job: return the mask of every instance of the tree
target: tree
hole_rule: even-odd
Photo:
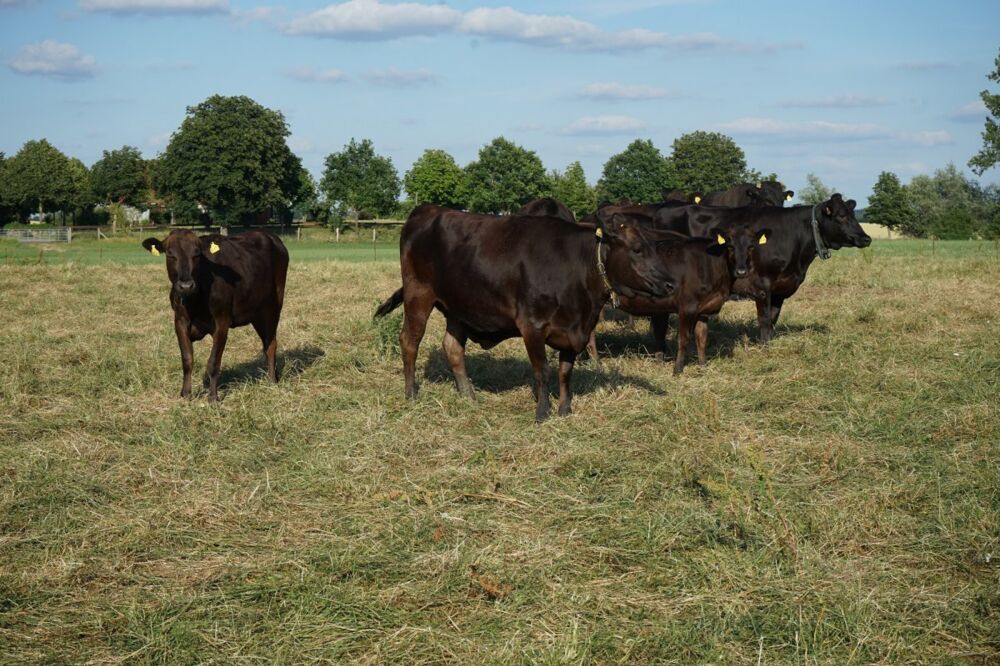
[[[16,208],[11,200],[8,192],[6,170],[7,159],[4,153],[0,150],[0,226],[5,225],[13,216]]]
[[[535,152],[526,149],[500,136],[479,150],[478,159],[465,167],[468,190],[468,205],[471,211],[496,214],[513,212],[529,201],[544,195],[550,188],[543,164]]]
[[[913,178],[907,186],[906,191],[914,210],[914,220],[911,229],[903,229],[910,235],[920,237],[933,236],[940,239],[963,239],[992,236],[994,232],[994,220],[1000,210],[1000,206],[992,197],[990,189],[985,190],[969,179],[952,163],[936,171],[933,176],[920,175]]]
[[[368,138],[357,143],[353,137],[341,152],[328,155],[325,161],[325,168],[319,187],[337,216],[342,217],[349,211],[354,211],[360,219],[369,219],[390,214],[395,210],[400,191],[400,181],[391,159],[376,154],[372,143]]]
[[[74,174],[69,158],[43,138],[42,140],[26,142],[16,155],[5,163],[5,190],[11,204],[22,214],[34,211],[40,212],[69,209],[77,194],[78,180],[74,178]]]
[[[592,212],[597,208],[596,190],[587,183],[584,171],[579,161],[575,161],[567,167],[565,172],[553,171],[549,177],[553,196],[563,203],[579,218]]]
[[[913,209],[906,191],[896,175],[891,172],[882,172],[873,188],[873,193],[869,198],[869,204],[865,211],[865,222],[881,225],[893,230],[904,231],[914,228]]]
[[[806,177],[807,181],[807,185],[798,192],[798,199],[807,205],[815,205],[826,201],[831,197],[835,190],[827,186],[821,181],[819,177],[812,173],[808,173]]]
[[[751,179],[752,174],[759,176],[759,172],[748,173],[745,156],[742,149],[729,137],[720,133],[697,131],[677,137],[672,144],[672,155],[667,159],[672,178],[671,189],[679,189],[685,192],[698,192],[705,193],[718,190],[726,190],[740,183],[758,179]]]
[[[413,205],[431,203],[460,209],[466,205],[468,188],[465,174],[450,154],[443,150],[435,149],[428,149],[416,160],[403,179],[404,186]]]
[[[651,140],[636,139],[622,152],[613,156],[605,163],[602,174],[597,186],[597,195],[599,199],[613,201],[624,198],[639,203],[652,203],[661,201],[663,189],[675,189],[667,162]]]
[[[982,134],[983,142],[983,147],[968,163],[973,172],[981,176],[984,172],[1000,162],[1000,123],[1000,94],[991,94],[988,90],[984,90],[979,94],[991,117],[987,117],[985,121],[985,127]],[[988,79],[996,83],[1000,83],[1000,54],[994,61],[995,67],[994,71],[987,75]]]
[[[146,164],[137,148],[126,145],[119,149],[110,151],[103,151],[102,158],[91,167],[90,173],[91,185],[96,196],[105,203],[117,203],[137,207],[145,205],[149,199],[149,187]]]
[[[284,211],[293,206],[299,190],[301,162],[289,149],[286,141],[290,131],[282,113],[264,107],[245,96],[230,97],[214,95],[195,107],[188,107],[187,116],[173,136],[157,168],[157,187],[175,212],[194,218],[205,210],[215,222],[225,225],[257,216],[264,212]]]

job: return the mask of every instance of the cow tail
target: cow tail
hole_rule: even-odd
[[[377,318],[385,316],[400,306],[403,302],[403,290],[402,287],[397,290],[383,303],[379,307],[376,311],[374,317]]]

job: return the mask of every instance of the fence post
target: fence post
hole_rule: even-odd
[[[339,226],[335,228],[336,234],[336,242],[339,243],[340,241],[340,228]]]
[[[297,233],[296,234],[297,241],[301,241],[301,227],[298,227],[296,230]]]
[[[67,228],[67,243],[71,243],[72,241],[72,236],[73,230],[72,226],[71,226]]]
[[[376,235],[376,231],[377,227],[373,226],[372,232],[373,254],[374,260],[377,261],[377,256]]]

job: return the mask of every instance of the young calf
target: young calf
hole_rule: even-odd
[[[193,359],[193,342],[212,334],[213,343],[206,369],[209,385],[209,401],[216,401],[221,361],[230,328],[251,324],[261,339],[271,381],[276,381],[276,334],[283,301],[289,254],[280,239],[267,232],[253,231],[230,237],[215,235],[199,236],[190,230],[173,230],[163,241],[150,237],[141,244],[153,255],[165,255],[167,271],[171,284],[170,301],[174,314],[175,330],[181,353],[183,372],[182,397],[190,396]]]
[[[669,315],[675,312],[678,316],[677,353],[673,371],[675,375],[683,371],[689,338],[694,334],[700,363],[705,364],[708,331],[707,317],[718,313],[730,296],[735,280],[748,276],[751,255],[757,245],[766,244],[768,229],[755,231],[744,225],[728,229],[714,229],[710,238],[677,236],[674,240],[662,240],[657,243],[657,252],[675,289],[659,298],[646,295],[621,296],[621,309],[634,315],[651,317],[657,359],[662,360],[666,349],[665,340]]]

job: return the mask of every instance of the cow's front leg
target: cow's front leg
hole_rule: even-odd
[[[545,339],[539,330],[527,330],[522,333],[527,352],[534,371],[534,393],[536,400],[536,422],[541,423],[549,417],[550,411],[550,403],[548,394],[547,377],[548,366],[546,356]]]
[[[208,361],[206,369],[209,380],[209,393],[208,400],[212,402],[218,401],[218,384],[221,368],[222,357],[228,336],[229,325],[229,321],[217,321],[212,337],[213,339],[212,349]]]
[[[182,318],[175,316],[175,331],[181,354],[183,376],[182,385],[182,389],[180,394],[182,398],[189,398],[191,393],[193,362],[193,344],[190,333],[189,322]]]
[[[560,351],[559,358],[560,362],[559,367],[559,398],[558,412],[560,416],[568,416],[571,412],[572,390],[571,392],[570,382],[576,356],[576,352],[570,351]]]

